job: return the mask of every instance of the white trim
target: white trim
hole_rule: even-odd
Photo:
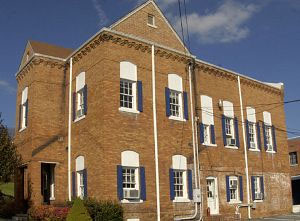
[[[141,113],[137,110],[131,109],[132,108],[119,107],[119,111],[124,112],[132,113],[134,114],[138,114]]]
[[[187,121],[184,119],[185,118],[173,116],[169,116],[170,121],[171,120],[174,120],[183,122]]]
[[[86,115],[84,115],[80,116],[80,117],[75,119],[74,122],[75,123],[83,119],[85,119]]]
[[[59,58],[60,57],[51,56],[43,54],[37,53],[33,53],[30,59],[25,63],[24,64],[16,73],[15,76],[16,78],[20,72],[32,61],[35,56],[37,56],[47,58],[53,59],[65,62],[67,61],[67,59]]]
[[[181,198],[176,198],[172,201],[175,203],[189,203],[192,201],[187,198],[179,197]]]
[[[212,144],[202,143],[201,145],[209,147],[217,147],[217,144]]]
[[[235,146],[225,146],[225,148],[232,149],[239,149],[239,147]]]
[[[24,126],[26,127],[22,127],[18,132],[22,132],[23,131],[28,127]]]
[[[183,47],[185,51],[185,52],[190,53],[188,49],[186,47],[181,39],[178,34],[169,22],[165,16],[155,2],[156,1],[150,0],[141,5],[134,10],[129,13],[125,16],[108,27],[111,29],[112,29],[118,25],[122,22],[127,19],[134,14],[149,4],[152,3],[153,5],[162,17],[167,25],[172,31],[175,35],[175,36],[179,42],[180,42]]]
[[[300,138],[300,136],[297,136],[293,137],[287,139],[290,140],[291,140]]]
[[[153,25],[147,23],[148,26],[154,28],[159,28],[157,26]]]
[[[261,150],[257,148],[255,149],[248,148],[250,149],[247,150],[254,152],[261,152]]]
[[[232,70],[221,67],[210,63],[197,58],[196,59],[197,62],[205,64],[218,69],[221,70],[228,72],[237,76],[245,78],[249,80],[251,80],[264,85],[280,90],[275,86],[271,84],[273,83],[263,82],[258,80],[245,75],[239,73]],[[275,82],[274,84],[276,84]]]
[[[140,199],[134,200],[122,199],[121,202],[123,204],[139,204],[144,202],[144,201]]]
[[[268,150],[265,152],[269,153],[273,153],[271,154],[276,153],[274,150],[270,151]]]

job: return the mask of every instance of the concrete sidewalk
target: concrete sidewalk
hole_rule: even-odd
[[[296,213],[298,214],[281,215],[281,216],[268,217],[257,219],[253,219],[253,221],[288,221],[286,220],[295,221],[300,221],[300,213]]]

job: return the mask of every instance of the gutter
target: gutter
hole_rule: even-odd
[[[158,152],[158,140],[157,125],[156,106],[156,93],[155,86],[156,88],[155,75],[155,47],[156,46],[152,45],[152,52],[151,56],[152,60],[152,89],[153,109],[153,120],[154,138],[155,158],[155,166],[156,186],[156,194],[157,214],[157,221],[160,221],[160,195],[159,176],[159,171]]]
[[[245,170],[246,176],[247,197],[248,218],[249,219],[251,219],[251,213],[250,196],[250,191],[249,176],[248,159],[247,153],[248,154],[247,150],[247,146],[245,130],[245,123],[244,118],[243,105],[241,87],[240,80],[240,76],[238,76],[238,87],[239,91],[240,107],[242,122],[243,139],[244,149]]]
[[[70,58],[70,66],[69,83],[69,106],[68,130],[68,196],[70,202],[71,200],[71,133],[72,115],[72,78],[72,64],[73,60],[74,59]]]

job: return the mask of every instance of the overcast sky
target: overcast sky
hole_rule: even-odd
[[[186,0],[187,12],[191,42],[191,50],[198,58],[249,76],[262,81],[273,82],[283,82],[285,86],[285,101],[300,99],[299,87],[300,83],[299,69],[300,61],[300,0]],[[102,26],[108,26],[144,1],[138,0],[29,0],[23,1],[17,0],[1,1],[0,7],[0,109],[6,124],[10,127],[15,127],[16,85],[15,74],[19,65],[21,57],[28,39],[42,41],[70,48],[76,48],[99,30]],[[300,103],[293,103],[285,106],[288,130],[297,132],[288,136],[300,135],[300,120],[299,115]],[[157,0],[159,5],[175,28],[180,30],[180,24],[178,8],[178,0]]]

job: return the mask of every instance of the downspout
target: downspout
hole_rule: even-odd
[[[68,131],[68,196],[70,202],[71,200],[71,132],[72,114],[72,58],[70,58],[70,69],[69,86],[69,108]]]
[[[194,115],[193,96],[192,90],[193,92],[192,83],[192,78],[191,69],[193,65],[191,64],[190,63],[188,68],[189,74],[189,86],[190,92],[189,90],[190,96],[190,102],[191,116],[192,132],[193,148],[194,166],[194,175],[195,185],[195,189],[198,189],[198,169],[199,169],[198,165],[198,161],[197,157],[198,153],[196,150],[196,139],[195,132]],[[198,213],[198,203],[195,202],[195,208],[193,216],[178,218],[175,217],[174,220],[178,221],[181,220],[193,220],[197,217]],[[199,180],[199,184],[200,186],[200,182]]]
[[[159,178],[159,174],[158,155],[158,148],[157,129],[157,125],[156,106],[156,93],[155,86],[156,88],[155,81],[155,48],[153,44],[152,46],[152,86],[153,106],[153,117],[154,135],[155,155],[155,164],[156,184],[156,188],[157,208],[157,221],[160,221],[160,195]]]
[[[246,177],[247,195],[247,201],[248,215],[248,219],[251,219],[251,212],[250,197],[250,193],[249,176],[248,160],[247,151],[246,139],[245,130],[244,116],[243,109],[243,105],[241,87],[240,80],[240,76],[238,76],[238,86],[239,92],[240,104],[242,123],[243,138],[244,148],[245,168]]]

